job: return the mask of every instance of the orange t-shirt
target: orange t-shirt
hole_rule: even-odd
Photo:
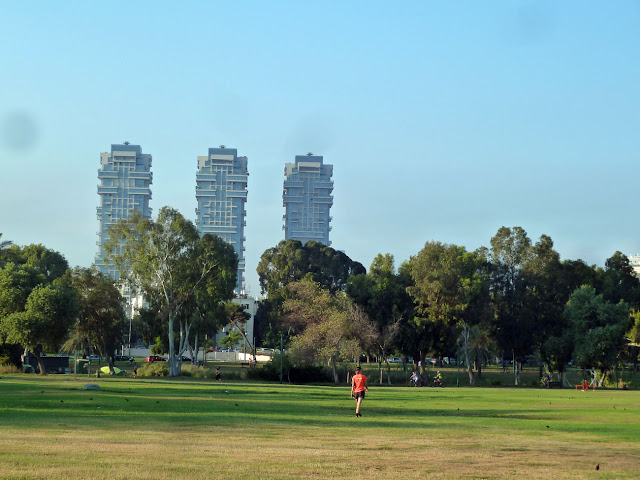
[[[366,376],[362,374],[357,374],[352,377],[353,386],[352,388],[353,392],[357,392],[364,391],[365,389]]]

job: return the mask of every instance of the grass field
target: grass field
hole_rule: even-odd
[[[85,391],[80,388],[89,380],[67,376],[2,375],[0,382],[0,479],[244,479],[358,479],[375,480],[432,478],[437,479],[637,479],[640,475],[640,392],[611,390],[591,391],[490,388],[443,388],[373,387],[363,403],[363,418],[356,418],[348,387],[239,383],[220,384],[194,379],[155,379],[105,378],[89,381],[101,384],[102,391]]]

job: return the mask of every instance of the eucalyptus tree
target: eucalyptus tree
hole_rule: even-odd
[[[627,342],[626,346],[627,352],[633,364],[634,371],[638,371],[638,358],[640,351],[640,310],[633,310],[630,315],[631,319],[631,325],[625,336]]]
[[[552,336],[561,336],[563,328],[562,311],[570,293],[562,283],[563,269],[558,253],[554,250],[551,238],[543,234],[534,245],[521,227],[501,227],[491,241],[490,259],[491,263],[491,299],[494,312],[492,323],[494,335],[504,355],[511,353],[515,361],[514,370],[516,386],[519,382],[519,375],[522,359],[538,349],[548,361],[548,356],[544,351],[546,339]]]
[[[287,286],[291,283],[306,279],[316,282],[332,294],[345,289],[350,276],[366,273],[364,267],[358,262],[353,260],[344,253],[318,242],[309,241],[304,244],[297,240],[287,240],[279,242],[275,247],[265,250],[260,259],[257,269],[262,293],[268,297],[260,302],[254,325],[255,331],[259,337],[264,336],[268,331],[272,334],[287,331],[280,326],[283,304],[287,294]]]
[[[483,269],[486,262],[482,251],[468,252],[464,247],[438,242],[427,242],[422,250],[409,260],[409,269],[414,284],[406,289],[413,297],[417,314],[415,324],[430,327],[435,331],[448,332],[449,343],[454,344],[459,332],[463,332],[463,345],[470,382],[475,382],[468,343],[471,326],[481,318],[482,295],[486,285],[486,275]],[[436,346],[442,348],[442,339]]]
[[[358,262],[354,261],[344,253],[318,242],[309,241],[304,244],[297,240],[288,240],[280,242],[277,246],[267,249],[262,255],[257,270],[262,291],[270,297],[282,296],[284,290],[288,284],[307,278],[313,280],[332,293],[344,290],[350,276],[365,273],[364,267]]]
[[[605,300],[614,303],[624,300],[631,308],[640,308],[640,280],[635,274],[628,257],[617,250],[612,256],[605,261],[604,269],[598,269],[598,276],[596,282],[596,288],[598,292],[602,294]]]
[[[78,312],[77,319],[72,329],[72,334],[65,346],[66,351],[72,351],[80,347],[88,356],[90,348],[108,358],[108,367],[113,373],[115,349],[122,343],[125,325],[125,304],[119,290],[111,279],[105,277],[95,269],[75,268],[72,277],[72,284],[78,295]]]
[[[404,325],[413,317],[413,310],[412,299],[405,289],[411,282],[396,272],[393,255],[387,254],[378,254],[373,260],[368,273],[351,276],[346,286],[345,291],[352,300],[363,309],[376,328],[376,335],[372,343],[386,364],[388,382],[391,383],[390,368],[388,357],[392,350],[399,347],[398,341]]]
[[[355,306],[343,292],[332,294],[317,283],[308,279],[288,284],[288,294],[284,304],[283,322],[295,332],[290,344],[291,355],[297,362],[313,362],[319,360],[325,361],[331,366],[335,383],[339,382],[336,366],[337,361],[346,361],[359,356],[366,342],[375,335],[375,328],[359,307]]]
[[[227,301],[233,297],[233,289],[236,283],[238,259],[231,245],[214,235],[207,234],[200,238],[196,226],[171,207],[162,207],[156,221],[145,219],[136,211],[129,219],[121,220],[108,230],[109,238],[105,245],[108,260],[116,264],[122,277],[139,286],[145,296],[153,298],[158,308],[157,314],[165,319],[168,339],[170,376],[180,375],[181,364],[179,360],[187,348],[191,321],[190,316],[182,313],[187,303],[203,291],[214,297],[208,300],[215,303]]]
[[[601,374],[599,382],[602,385],[608,373],[615,364],[621,350],[625,343],[625,334],[631,325],[628,306],[623,300],[615,304],[608,301],[591,286],[583,286],[572,294],[564,310],[564,314],[567,318],[572,328],[574,335],[574,342],[573,359],[583,368],[590,368],[599,369]]]

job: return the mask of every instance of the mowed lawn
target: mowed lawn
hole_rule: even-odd
[[[199,380],[108,378],[88,380],[66,376],[3,375],[0,379],[0,479],[138,479],[163,480],[188,479],[357,479],[361,480],[432,479],[640,479],[640,391],[591,391],[490,388],[435,388],[381,387],[373,385],[363,404],[363,418],[354,418],[354,401],[349,398],[349,387],[238,383],[221,384]],[[82,391],[82,386],[89,382],[99,382],[103,391]]]

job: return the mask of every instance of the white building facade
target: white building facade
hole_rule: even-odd
[[[285,179],[283,189],[283,205],[285,209],[284,222],[285,240],[291,239],[300,241],[304,244],[311,240],[320,242],[328,246],[332,245],[329,239],[331,217],[330,210],[333,204],[333,183],[332,178],[334,166],[323,163],[323,157],[310,154],[304,155],[296,155],[294,163],[286,163],[284,171]]]
[[[207,233],[215,234],[233,246],[238,258],[238,270],[236,286],[236,295],[243,295],[245,290],[244,281],[245,264],[244,229],[246,225],[246,212],[245,208],[248,192],[247,188],[248,180],[247,157],[238,157],[236,148],[227,148],[223,145],[218,148],[209,148],[208,156],[198,156],[198,169],[196,175],[196,197],[197,201],[196,216],[196,225],[201,236]]]
[[[107,229],[120,220],[129,218],[134,211],[140,212],[144,218],[150,219],[152,214],[149,204],[152,196],[151,187],[153,177],[151,172],[152,158],[151,154],[143,154],[140,145],[131,145],[127,141],[123,144],[111,144],[111,152],[100,153],[100,168],[98,172],[98,178],[100,182],[98,186],[99,204],[97,208],[97,216],[99,224],[98,239],[98,252],[94,262],[101,273],[115,280],[120,277],[116,266],[105,262],[106,255],[104,249],[104,245],[109,239]]]

